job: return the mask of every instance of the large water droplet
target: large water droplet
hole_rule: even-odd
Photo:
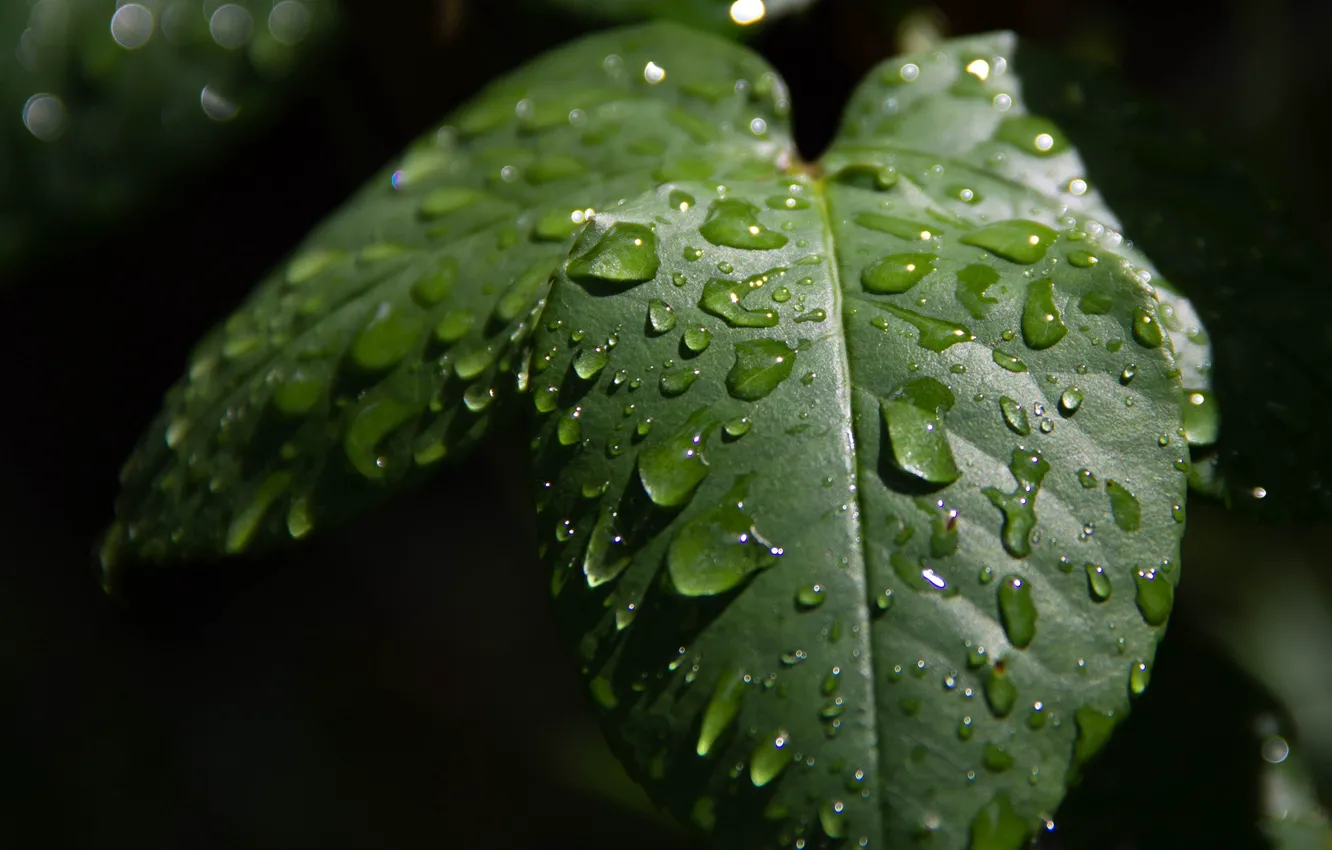
[[[1061,415],[1067,418],[1073,416],[1080,408],[1084,397],[1082,392],[1076,385],[1065,389],[1059,398],[1058,405]]]
[[[925,277],[935,270],[934,262],[938,259],[936,255],[925,253],[900,253],[886,256],[865,268],[861,276],[862,284],[867,291],[880,294],[894,294],[905,293],[911,289]]]
[[[1053,122],[1043,117],[1028,115],[1009,115],[1002,120],[995,132],[994,139],[1012,144],[1025,153],[1035,156],[1042,157],[1057,155],[1069,149],[1069,144],[1067,139]]]
[[[998,592],[999,607],[1004,628],[1010,642],[1018,648],[1026,648],[1034,638],[1036,629],[1037,610],[1032,599],[1029,582],[1017,576],[1008,576],[1001,582]]]
[[[1022,436],[1028,436],[1031,431],[1028,414],[1021,404],[1007,396],[1001,396],[1000,401],[1001,412],[1006,425],[1015,433]]]
[[[819,810],[820,825],[825,835],[831,839],[840,839],[845,837],[847,828],[845,805],[842,801],[835,800],[824,802]]]
[[[645,450],[638,457],[639,475],[645,490],[654,503],[662,507],[673,508],[684,504],[691,498],[695,489],[706,477],[710,470],[703,453],[707,436],[715,426],[715,422],[705,408],[695,412],[682,429],[663,443]]]
[[[1220,424],[1219,408],[1211,391],[1200,389],[1184,390],[1184,401],[1182,413],[1182,423],[1186,438],[1191,445],[1210,445],[1215,443],[1219,436]]]
[[[1030,282],[1028,286],[1021,325],[1024,342],[1030,349],[1037,350],[1049,348],[1064,338],[1068,331],[1054,302],[1052,280],[1045,278]]]
[[[763,309],[751,310],[744,307],[742,301],[748,293],[763,284],[752,280],[740,282],[714,278],[705,283],[699,303],[703,310],[726,321],[731,327],[773,327],[779,323],[779,317],[776,311]]]
[[[957,272],[958,281],[955,292],[957,299],[969,312],[974,318],[980,320],[986,317],[991,306],[998,303],[998,299],[986,296],[985,292],[1000,279],[999,273],[990,266],[978,263],[967,266]]]
[[[881,413],[889,434],[893,464],[902,471],[933,484],[949,484],[962,475],[955,462],[944,427],[943,416],[955,403],[955,397],[947,387],[933,378],[916,378],[901,384],[886,398],[881,400]]]
[[[684,332],[683,339],[684,345],[691,352],[697,354],[703,352],[709,347],[712,337],[711,332],[702,327],[691,327]]]
[[[1173,607],[1174,588],[1168,579],[1154,568],[1133,570],[1136,584],[1136,604],[1145,622],[1153,626],[1160,626],[1165,623]]]
[[[413,310],[409,311],[388,301],[380,303],[365,325],[359,330],[353,341],[350,352],[354,362],[362,368],[371,371],[380,371],[395,365],[406,357],[416,345],[423,323],[422,317]]]
[[[1154,311],[1143,307],[1135,308],[1132,324],[1132,334],[1136,342],[1140,345],[1147,348],[1156,348],[1161,346],[1164,340],[1163,331]]]
[[[648,323],[653,333],[660,334],[667,333],[675,327],[676,321],[675,313],[669,304],[660,299],[650,299],[648,306]]]
[[[761,537],[755,527],[755,518],[744,510],[747,479],[741,479],[725,496],[721,505],[703,512],[682,526],[672,539],[667,556],[667,567],[673,588],[684,596],[711,596],[725,593],[739,586],[752,574],[773,564],[783,551]]]
[[[291,475],[286,472],[277,472],[270,475],[255,491],[248,504],[235,515],[229,526],[225,542],[226,551],[230,554],[236,554],[244,551],[252,541],[272,503],[287,490],[291,483]]]
[[[688,391],[701,376],[701,370],[687,368],[668,371],[662,374],[659,381],[659,388],[663,395],[669,398],[678,397]]]
[[[696,752],[700,756],[707,756],[717,740],[738,714],[744,694],[745,682],[743,675],[733,670],[728,670],[723,672],[704,711]]]
[[[1112,583],[1109,575],[1103,567],[1088,562],[1085,566],[1089,592],[1093,600],[1102,602],[1110,598],[1112,591]]]
[[[573,368],[578,377],[584,380],[590,380],[600,373],[610,361],[610,356],[603,347],[582,349],[574,359]]]
[[[1049,464],[1038,451],[1032,451],[1019,447],[1013,451],[1009,468],[1019,486],[1013,494],[1007,494],[994,487],[987,487],[982,491],[993,505],[999,508],[1004,514],[1002,537],[1004,547],[1013,557],[1026,558],[1031,552],[1031,533],[1036,524],[1035,502],[1042,482],[1049,469]]]
[[[570,278],[580,282],[598,282],[614,284],[633,284],[652,280],[657,273],[660,263],[657,253],[656,238],[648,226],[618,221],[605,231],[591,247],[580,250],[593,232],[588,230],[575,248],[576,257],[567,264],[567,272]]]
[[[793,747],[791,746],[789,733],[784,730],[778,730],[760,741],[753,751],[750,762],[750,780],[755,787],[763,787],[780,775],[793,760]]]
[[[732,396],[745,401],[756,401],[768,395],[790,376],[796,360],[796,353],[781,341],[770,339],[759,339],[735,343],[735,362],[726,377],[726,386]]]
[[[590,536],[584,555],[583,564],[583,571],[589,587],[596,587],[617,578],[629,564],[631,555],[626,541],[618,529],[618,514],[608,506],[603,508]]]
[[[1150,665],[1146,661],[1138,660],[1133,662],[1130,668],[1129,687],[1132,696],[1140,696],[1146,691],[1150,681]]]
[[[737,199],[718,199],[712,203],[700,232],[711,244],[747,250],[772,250],[787,245],[787,237],[762,225],[758,218],[759,208],[748,202]]]
[[[981,248],[1001,258],[1020,264],[1033,264],[1043,259],[1049,246],[1056,240],[1058,234],[1052,229],[1039,223],[1025,220],[1010,220],[986,226],[967,233],[959,238],[960,243]]]
[[[1106,487],[1111,509],[1116,525],[1123,530],[1132,532],[1138,530],[1141,525],[1141,506],[1134,494],[1118,482],[1111,480],[1107,480]]]
[[[1027,844],[1029,831],[1027,821],[1015,811],[1006,793],[999,793],[977,812],[971,823],[970,833],[971,839],[970,850],[1019,850]]]
[[[1008,371],[1015,373],[1022,373],[1028,370],[1027,364],[1015,356],[996,349],[992,351],[992,360],[998,365]]]
[[[1001,660],[991,668],[984,684],[984,692],[987,703],[995,716],[1000,718],[1007,717],[1011,712],[1016,704],[1017,694],[1016,687],[1008,677],[1005,662]]]
[[[927,240],[944,232],[936,225],[924,224],[901,218],[873,212],[860,212],[853,218],[856,224],[867,229],[892,235],[907,241]]]
[[[974,340],[974,336],[966,326],[921,314],[892,304],[876,303],[877,307],[913,325],[920,333],[918,344],[922,347],[937,353],[941,352],[953,345]]]

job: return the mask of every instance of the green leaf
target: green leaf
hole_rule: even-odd
[[[535,338],[535,490],[557,614],[621,757],[652,794],[723,846],[773,846],[835,839],[893,848],[930,836],[934,847],[1015,850],[1054,808],[1141,691],[1174,596],[1186,482],[1178,369],[1165,333],[1155,340],[1141,325],[1159,315],[1148,263],[1115,233],[1067,210],[1065,187],[1086,169],[1057,127],[1022,116],[1011,35],[946,42],[932,55],[894,60],[873,73],[851,102],[843,134],[822,162],[824,180],[786,168],[782,149],[754,150],[771,164],[719,185],[678,178],[600,215],[581,239],[594,246],[624,230],[640,233],[659,259],[655,275],[585,275],[578,250],[560,269]],[[660,331],[661,303],[679,322]],[[599,368],[578,369],[592,351]]]
[[[426,135],[321,226],[194,350],[185,377],[167,394],[166,405],[122,471],[123,493],[101,554],[109,582],[119,565],[231,554],[310,534],[389,494],[477,440],[527,376],[528,363],[518,350],[542,306],[551,274],[571,249],[577,254],[569,273],[607,282],[612,290],[653,276],[659,265],[633,241],[652,237],[649,229],[598,229],[596,244],[575,240],[586,218],[657,185],[660,175],[687,172],[719,180],[769,169],[774,152],[786,150],[779,114],[785,107],[768,68],[724,41],[672,28],[623,31],[592,37],[545,56],[498,82],[437,130]],[[730,80],[731,95],[714,99],[689,92],[720,80]],[[755,82],[747,92],[735,89],[737,77]]]

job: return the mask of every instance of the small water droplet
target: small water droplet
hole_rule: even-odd
[[[993,714],[1000,718],[1007,717],[1015,707],[1017,695],[1016,688],[1007,675],[1004,661],[1000,661],[991,668],[984,685],[985,698]]]
[[[1003,418],[1010,430],[1021,436],[1028,436],[1031,432],[1028,415],[1022,406],[1013,399],[1007,396],[1001,396],[1000,405]]]
[[[795,599],[798,607],[808,610],[821,606],[826,602],[827,598],[826,590],[822,584],[815,584],[801,585],[797,590]]]
[[[1106,487],[1112,512],[1116,525],[1123,530],[1131,532],[1139,530],[1141,523],[1141,506],[1134,494],[1117,481],[1107,480]]]
[[[648,325],[655,334],[663,334],[669,332],[675,327],[676,317],[671,306],[661,299],[651,299],[648,304]]]
[[[794,749],[791,745],[789,733],[779,729],[760,741],[753,751],[750,760],[750,780],[755,787],[763,787],[780,775],[793,760]]]
[[[1133,662],[1130,668],[1129,685],[1130,693],[1134,696],[1141,696],[1148,687],[1150,680],[1150,668],[1148,663],[1142,660],[1138,660]]]
[[[1002,351],[995,349],[992,353],[992,360],[998,365],[1008,371],[1015,373],[1022,373],[1028,370],[1027,365],[1017,357]]]
[[[1061,395],[1058,404],[1059,409],[1062,415],[1067,418],[1073,416],[1081,407],[1083,400],[1083,393],[1078,387],[1073,386],[1065,389]]]
[[[1110,577],[1103,567],[1088,562],[1085,566],[1090,596],[1097,602],[1103,602],[1110,598],[1112,591],[1112,583]]]

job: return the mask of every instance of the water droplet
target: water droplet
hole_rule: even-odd
[[[931,516],[930,556],[937,559],[949,556],[956,552],[958,541],[957,525],[959,514],[957,509],[948,507],[943,498],[920,496],[915,499],[916,506]]]
[[[1049,227],[1035,222],[1023,220],[1010,220],[986,226],[966,233],[958,240],[963,244],[981,248],[999,257],[1015,263],[1031,265],[1044,259],[1047,250],[1057,237],[1057,233]]]
[[[982,759],[983,763],[987,770],[996,773],[1001,773],[1011,769],[1014,763],[1013,756],[1005,751],[1001,746],[989,742],[984,749]]]
[[[994,487],[987,487],[981,492],[1004,513],[1002,537],[1004,547],[1013,557],[1026,558],[1031,552],[1031,534],[1036,524],[1035,503],[1042,482],[1049,469],[1049,464],[1038,451],[1030,451],[1020,447],[1013,451],[1009,468],[1019,486],[1013,494],[1006,494]]]
[[[349,415],[347,428],[343,441],[344,451],[349,461],[367,479],[378,480],[383,478],[385,469],[379,446],[386,437],[420,413],[420,408],[400,401],[382,393],[372,393],[360,401],[354,411]]]
[[[1008,371],[1015,373],[1022,373],[1028,370],[1027,365],[1017,357],[1007,353],[995,349],[992,353],[992,360],[998,365]]]
[[[444,186],[434,190],[423,199],[419,211],[420,216],[427,220],[437,219],[474,205],[486,195],[478,190],[462,186]]]
[[[930,483],[949,484],[962,475],[955,463],[944,427],[943,416],[955,405],[955,397],[946,386],[933,378],[915,378],[900,385],[886,398],[881,400],[881,414],[888,431],[894,465],[900,470]]]
[[[1097,602],[1102,602],[1110,598],[1112,591],[1112,583],[1110,577],[1103,567],[1088,562],[1085,566],[1090,596]]]
[[[957,732],[958,738],[963,741],[968,741],[972,739],[975,729],[973,721],[970,716],[964,716],[960,722]]]
[[[704,711],[696,751],[698,756],[707,756],[721,735],[734,720],[739,712],[744,695],[745,677],[737,671],[728,670],[723,672]]]
[[[1088,469],[1082,468],[1077,471],[1078,480],[1083,489],[1090,489],[1094,488],[1098,485],[1098,481],[1095,475]]]
[[[1052,156],[1063,152],[1069,148],[1068,140],[1054,123],[1043,117],[1028,115],[1011,115],[1004,118],[996,129],[994,138],[999,141],[1007,142],[1025,153],[1040,157]]]
[[[879,294],[897,294],[907,292],[924,278],[935,270],[934,262],[939,258],[935,255],[926,253],[900,253],[886,256],[865,268],[861,276],[861,283],[867,291]]]
[[[724,434],[732,440],[738,439],[748,433],[752,426],[751,420],[745,417],[738,417],[727,421],[723,427]]]
[[[1017,576],[1010,575],[1003,580],[998,591],[999,608],[1004,629],[1011,643],[1018,648],[1026,648],[1035,637],[1037,611],[1031,596],[1030,583]]]
[[[1067,257],[1069,264],[1078,268],[1089,268],[1095,265],[1099,262],[1098,257],[1093,253],[1082,250],[1076,250],[1070,252]]]
[[[409,312],[389,301],[380,303],[365,325],[359,330],[351,346],[351,357],[358,366],[369,371],[381,371],[399,363],[415,348],[423,322],[422,317],[413,310]]]
[[[1108,741],[1117,722],[1114,711],[1101,711],[1088,706],[1078,708],[1075,716],[1078,730],[1074,748],[1073,759],[1075,768],[1084,765],[1103,748]]]
[[[761,537],[755,527],[755,518],[743,510],[747,479],[743,478],[723,498],[723,503],[698,515],[681,527],[672,540],[667,555],[668,572],[674,589],[684,596],[713,596],[733,590],[754,573],[773,564],[783,551]]]
[[[583,561],[583,570],[588,586],[594,588],[617,578],[630,563],[631,550],[618,528],[618,513],[608,506],[603,508],[589,538]]]
[[[818,607],[824,604],[827,598],[826,590],[822,584],[808,584],[798,588],[796,594],[796,603],[798,607],[806,610]]]
[[[715,245],[748,250],[771,250],[782,247],[788,243],[787,237],[762,225],[758,218],[758,208],[749,202],[737,199],[722,198],[715,201],[710,206],[707,217],[700,230],[705,239]]]
[[[772,300],[777,303],[786,303],[792,296],[791,291],[785,287],[779,287],[774,290],[771,296]]]
[[[1167,578],[1160,576],[1155,568],[1134,570],[1137,591],[1136,596],[1136,604],[1145,622],[1152,626],[1162,626],[1166,621],[1173,606],[1174,587]]]
[[[691,327],[684,332],[683,339],[684,345],[691,352],[697,354],[706,350],[709,346],[712,339],[712,333],[705,328],[701,327]]]
[[[441,302],[451,294],[458,279],[459,267],[457,260],[451,256],[441,261],[435,269],[423,275],[413,283],[411,291],[416,301],[424,307],[431,307]]]
[[[683,253],[684,259],[691,262],[697,261],[702,257],[703,253],[702,249],[685,246]]]
[[[1021,850],[1028,842],[1029,829],[1026,820],[1015,811],[1006,793],[999,793],[977,812],[971,823],[970,830],[971,839],[970,850]]]
[[[760,741],[753,751],[750,760],[750,780],[755,787],[763,787],[780,775],[793,760],[793,747],[791,746],[789,732],[779,729]]]
[[[1150,680],[1150,666],[1146,661],[1138,660],[1133,662],[1130,668],[1129,685],[1130,693],[1134,696],[1141,696],[1148,687]]]
[[[1129,490],[1119,483],[1113,480],[1107,480],[1106,487],[1112,512],[1116,525],[1123,530],[1132,532],[1138,530],[1141,525],[1141,507],[1136,497]]]
[[[768,207],[773,210],[790,211],[807,209],[811,206],[811,202],[805,198],[792,195],[772,195],[767,198],[765,202]]]
[[[652,280],[657,273],[660,263],[657,253],[655,236],[648,227],[636,223],[616,222],[604,231],[591,247],[584,247],[591,237],[595,235],[594,231],[586,231],[575,248],[576,255],[568,264],[566,268],[569,277],[582,283],[595,282],[615,284],[634,284]]]
[[[684,191],[676,189],[671,191],[668,197],[668,204],[671,209],[683,212],[687,211],[696,203],[696,199],[690,194]]]
[[[927,240],[944,233],[937,225],[924,224],[901,218],[873,212],[860,212],[853,218],[856,224],[867,229],[892,235],[907,241]]]
[[[1030,435],[1031,430],[1027,413],[1019,403],[1007,396],[1001,396],[1000,401],[1001,412],[1006,425],[1015,433],[1022,436]]]
[[[573,368],[578,377],[584,380],[590,380],[600,373],[609,362],[610,358],[604,348],[598,347],[590,349],[582,349],[574,359]]]
[[[985,296],[985,292],[1000,279],[999,273],[993,268],[987,265],[977,263],[966,266],[957,272],[958,281],[955,292],[957,299],[969,312],[974,318],[980,320],[986,317],[991,306],[998,303],[998,299]]]
[[[984,684],[985,698],[993,714],[1000,718],[1007,717],[1015,707],[1017,696],[1016,687],[1007,676],[1005,662],[1000,661],[991,668]]]
[[[1028,727],[1033,730],[1038,730],[1044,728],[1047,718],[1047,714],[1044,710],[1044,706],[1042,702],[1038,701],[1033,704],[1032,711],[1028,718]]]
[[[1021,325],[1024,342],[1032,350],[1041,350],[1051,347],[1064,338],[1068,331],[1054,302],[1052,281],[1047,278],[1029,282]]]
[[[287,515],[287,527],[289,535],[294,539],[299,540],[305,538],[314,528],[312,513],[308,500],[303,496],[294,500]]]
[[[756,401],[767,396],[791,375],[797,354],[784,343],[774,339],[759,339],[735,343],[735,362],[726,377],[727,389],[733,397],[746,401]]]
[[[877,307],[915,326],[920,333],[918,344],[929,350],[939,353],[958,343],[973,341],[975,338],[966,326],[931,317],[887,303],[876,303]],[[872,323],[884,330],[889,327],[887,321],[878,316]]]
[[[442,317],[435,329],[435,336],[441,343],[450,344],[462,338],[470,329],[474,322],[473,314],[466,310],[451,310]]]
[[[286,472],[277,472],[268,476],[252,495],[248,504],[233,517],[228,529],[225,542],[226,551],[230,554],[238,554],[248,548],[273,502],[285,492],[291,483],[291,475]]]
[[[581,415],[582,407],[575,407],[566,412],[560,419],[557,425],[557,437],[561,445],[570,446],[577,444],[582,440],[582,434]]]
[[[1146,307],[1139,307],[1135,309],[1132,324],[1132,335],[1137,343],[1146,348],[1158,348],[1163,344],[1164,336],[1159,322],[1154,312]]]
[[[827,317],[826,311],[820,308],[817,308],[796,316],[794,322],[799,323],[814,322],[816,323],[825,321]]]
[[[778,324],[779,320],[778,314],[772,310],[751,310],[743,307],[743,299],[752,290],[763,285],[760,279],[752,279],[742,282],[738,282],[715,278],[708,281],[704,286],[699,305],[704,311],[724,320],[732,327],[772,327]]]
[[[1076,385],[1065,389],[1061,395],[1058,404],[1059,409],[1062,415],[1067,418],[1073,416],[1080,408],[1084,397],[1082,392]]]
[[[894,598],[892,589],[887,589],[873,598],[876,613],[885,613],[892,608]]]
[[[1220,414],[1214,396],[1208,389],[1185,390],[1182,420],[1185,438],[1193,445],[1212,445],[1218,440],[1220,427]]]
[[[820,824],[825,835],[831,839],[840,839],[845,836],[847,828],[844,803],[840,801],[828,801],[821,806],[819,812]]]
[[[665,334],[674,328],[676,323],[676,317],[671,306],[661,299],[651,299],[648,304],[648,324],[652,332],[656,334]]]
[[[678,397],[688,391],[701,376],[701,370],[687,368],[664,372],[659,379],[659,387],[662,394],[669,398]]]
[[[682,429],[662,444],[644,450],[638,457],[639,475],[645,490],[653,502],[659,506],[669,508],[679,507],[691,498],[695,489],[706,477],[710,470],[703,453],[707,436],[716,425],[707,410],[703,409],[695,412]]]

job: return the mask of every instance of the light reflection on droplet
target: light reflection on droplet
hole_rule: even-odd
[[[988,61],[979,58],[970,62],[965,68],[966,72],[974,76],[981,81],[985,81],[990,76],[990,65]]]
[[[1007,111],[1012,105],[1012,99],[1008,94],[1001,93],[994,96],[992,102],[994,107],[1000,111]]]
[[[654,62],[649,61],[644,68],[644,78],[647,83],[654,85],[659,83],[666,77],[666,71]]]
[[[305,38],[309,31],[311,22],[311,14],[306,5],[298,0],[283,0],[273,6],[268,18],[268,27],[275,40],[282,44],[290,46],[296,45]]]
[[[1047,133],[1039,133],[1034,140],[1034,145],[1038,151],[1049,151],[1053,145],[1053,139],[1051,135]]]
[[[201,91],[200,98],[200,105],[207,117],[215,121],[222,122],[228,121],[235,117],[239,110],[239,107],[211,87],[206,85]]]
[[[910,82],[915,80],[919,75],[919,67],[913,63],[905,63],[900,70],[900,76],[903,81]]]
[[[1282,736],[1274,735],[1262,742],[1261,751],[1262,759],[1271,764],[1278,764],[1284,762],[1289,755],[1290,747]]]
[[[110,23],[110,31],[113,38],[120,46],[128,50],[138,49],[151,39],[154,27],[153,13],[143,5],[136,3],[129,3],[119,8],[112,17]]]
[[[214,42],[226,49],[235,49],[244,45],[249,39],[253,30],[253,20],[249,11],[244,7],[234,4],[227,4],[218,8],[209,19],[209,29]]]
[[[42,141],[51,141],[59,137],[65,128],[66,112],[64,104],[58,96],[48,93],[38,93],[30,97],[25,103],[22,110],[22,120],[25,126],[33,136]]]
[[[766,14],[766,7],[763,0],[736,0],[730,7],[730,18],[738,25],[745,26],[755,23],[763,19]]]
[[[1087,192],[1088,186],[1087,182],[1081,178],[1074,178],[1068,182],[1068,192],[1076,196],[1082,196]]]
[[[755,135],[761,135],[765,133],[767,129],[766,122],[761,118],[756,117],[751,121],[750,128],[751,132]]]

